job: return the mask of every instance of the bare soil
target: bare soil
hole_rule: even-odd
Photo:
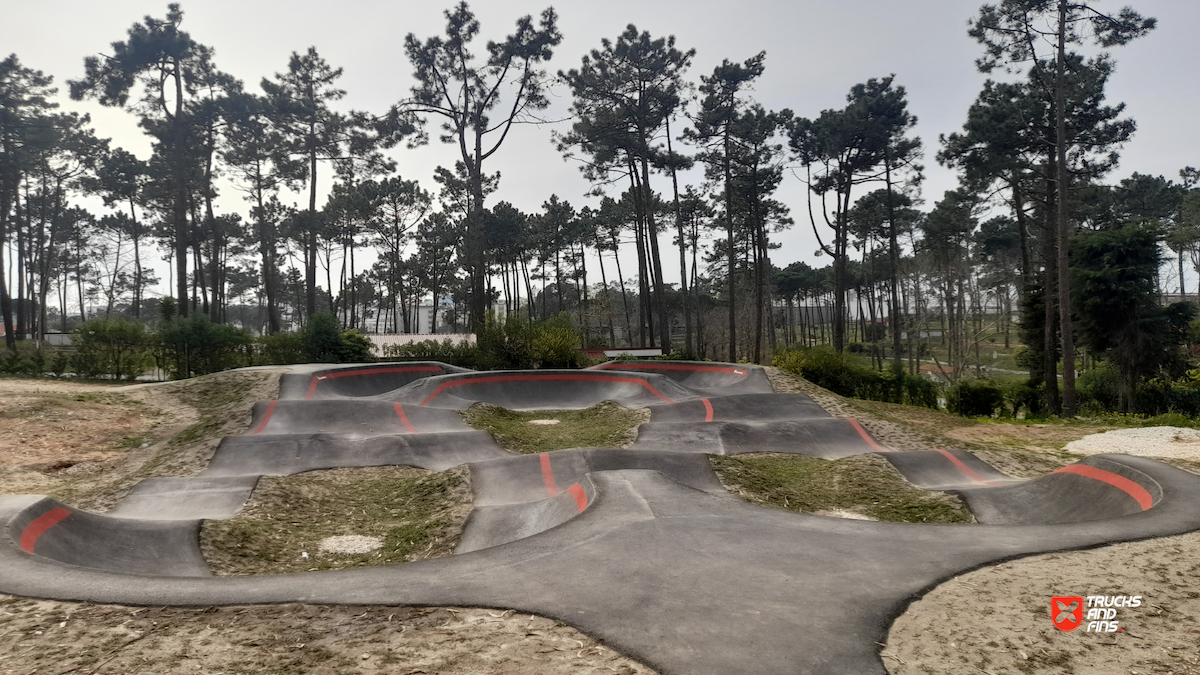
[[[489,609],[295,605],[214,607],[197,609],[149,608],[37,601],[0,595],[0,675],[150,673],[166,675],[278,673],[319,673],[323,675],[421,674],[492,675],[589,675],[594,674],[651,675],[654,671],[624,657],[599,642],[557,621],[532,615]]]
[[[943,583],[911,606],[893,623],[882,655],[889,672],[898,675],[969,673],[1058,675],[1068,673],[1100,675],[1173,673],[1179,675],[1200,673],[1200,532],[1181,536],[1114,545],[1092,550],[1040,555],[974,571]],[[1052,595],[1143,595],[1141,607],[1116,610],[1121,633],[1085,632],[1086,625],[1068,633],[1054,627],[1048,613]]]

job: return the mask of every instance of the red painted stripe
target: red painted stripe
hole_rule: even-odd
[[[869,446],[880,452],[891,452],[891,449],[879,445],[866,431],[857,420],[851,418],[847,418],[852,425]]]
[[[587,507],[587,501],[586,492],[578,482],[569,487],[567,491],[575,498],[579,512],[583,512]]]
[[[413,372],[443,372],[442,368],[435,366],[413,366],[409,367],[372,368],[332,372],[313,377],[305,399],[311,399],[314,394],[320,380],[384,373]]]
[[[36,518],[22,531],[20,538],[20,545],[23,550],[29,553],[33,553],[36,542],[41,535],[73,513],[69,510],[61,507],[56,507]]]
[[[666,402],[671,403],[675,402],[660,393],[645,380],[635,378],[617,377],[602,375],[568,374],[531,374],[529,375],[516,375],[468,378],[441,383],[420,405],[424,406],[435,398],[446,389],[471,384],[492,382],[545,380],[571,380],[615,382],[637,384],[645,388],[658,397]]]
[[[972,479],[978,482],[993,486],[999,486],[1004,484],[984,479],[972,470],[956,456],[949,452],[943,449],[936,450],[948,459],[962,472]]]
[[[679,364],[639,363],[635,364],[621,363],[606,363],[595,367],[599,370],[620,370],[624,368],[668,370],[679,370],[709,372],[726,372],[745,376],[749,369],[737,369],[732,367],[712,366],[698,366]]]
[[[701,400],[704,405],[706,412],[705,418],[705,422],[712,422],[714,414],[713,408],[710,401],[706,398],[702,398]]]
[[[410,432],[415,434],[420,432],[417,431],[410,422],[405,413],[400,403],[394,403],[395,409],[402,423]]]
[[[277,403],[277,399],[270,402],[270,403],[260,424],[251,435],[256,435],[265,429],[272,415]]]
[[[546,453],[539,453],[540,461],[543,479],[548,492],[551,497],[559,494],[559,490],[557,489],[552,470],[549,455]]]
[[[1149,509],[1153,504],[1153,498],[1147,490],[1137,483],[1118,474],[1082,464],[1072,464],[1057,470],[1051,473],[1070,473],[1079,475],[1104,482],[1120,489],[1128,494],[1138,502],[1143,511]]]

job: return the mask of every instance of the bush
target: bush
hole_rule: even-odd
[[[478,370],[550,368],[577,368],[587,364],[587,360],[577,349],[580,337],[569,317],[565,313],[544,322],[530,322],[516,315],[501,319],[489,312],[484,325],[477,333],[476,344],[461,343],[455,344],[449,340],[439,341],[432,339],[420,342],[386,347],[384,353],[386,358],[405,361],[430,360]]]
[[[831,348],[822,346],[811,348],[795,348],[777,351],[773,361],[775,366],[798,375],[818,385],[844,396],[891,403],[915,405],[933,408],[937,406],[938,389],[935,384],[923,378],[895,370],[879,371],[851,363]]]
[[[83,323],[71,333],[72,343],[76,351],[72,363],[77,375],[90,378],[106,376],[116,379],[132,380],[144,373],[149,363],[148,347],[151,342],[143,324],[118,317],[99,317]]]
[[[1034,387],[1027,380],[1011,384],[1004,388],[1004,398],[1011,410],[1014,417],[1023,408],[1029,416],[1035,417],[1043,414],[1043,403],[1044,383]]]
[[[535,326],[531,349],[532,358],[538,367],[549,368],[577,368],[582,364],[583,355],[577,350],[581,340],[567,314],[563,313]]]
[[[342,331],[334,314],[327,312],[319,312],[312,315],[300,336],[301,344],[305,357],[309,362],[320,363],[355,363],[375,360],[371,353],[371,341],[354,329]]]
[[[305,362],[304,348],[301,335],[297,333],[281,333],[274,335],[264,335],[254,340],[259,345],[260,363],[264,365],[287,365]]]
[[[1003,390],[999,384],[989,380],[963,380],[949,390],[947,398],[948,407],[951,411],[963,416],[990,416],[1003,409],[1005,399]]]
[[[1079,406],[1106,411],[1118,410],[1120,406],[1120,375],[1106,364],[1086,371],[1077,378],[1076,385],[1077,399]]]
[[[252,339],[247,331],[223,324],[215,324],[204,314],[182,319],[177,319],[161,324],[158,333],[159,365],[170,374],[172,378],[179,379],[250,365]]]

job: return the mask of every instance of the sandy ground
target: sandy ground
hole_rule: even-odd
[[[1074,673],[1099,675],[1176,673],[1200,674],[1200,533],[1110,546],[1092,550],[1041,555],[978,570],[947,581],[913,604],[892,626],[883,655],[886,667],[895,675],[946,673],[1032,673],[1045,674]],[[1085,632],[1086,626],[1067,633],[1054,627],[1049,616],[1050,597],[1063,595],[1143,595],[1143,604],[1135,609],[1117,609],[1120,633]]]
[[[62,481],[114,463],[146,441],[145,437],[160,421],[160,411],[117,392],[113,386],[79,384],[67,381],[0,379],[0,493],[47,493]]]
[[[190,609],[146,608],[37,601],[0,596],[0,675],[134,673],[170,675],[276,673],[364,674],[548,675],[591,674],[649,675],[654,672],[580,633],[553,620],[527,614],[485,609],[284,605]]]
[[[980,569],[949,580],[915,601],[892,625],[881,653],[886,667],[894,675],[1035,673],[1040,675],[1083,674],[1107,675],[1200,674],[1200,532],[1181,536],[1113,545],[1095,549],[1034,556]],[[1060,448],[1109,453],[1133,437],[1146,441],[1137,454],[1200,460],[1200,433],[1137,429],[1110,431],[1111,427],[1063,424],[959,423],[952,419],[922,421],[921,416],[943,414],[914,410],[912,427],[876,418],[853,402],[775,368],[768,371],[777,390],[807,392],[835,416],[856,418],[879,439],[896,450],[965,446],[1013,475],[1038,475],[1038,467],[1060,465],[1074,459]],[[1143,595],[1141,608],[1117,610],[1121,633],[1062,632],[1053,626],[1048,614],[1052,595]],[[1004,449],[980,450],[982,444]]]
[[[1162,426],[1157,427],[1122,429],[1095,434],[1067,443],[1064,450],[1078,454],[1125,453],[1135,455],[1196,461],[1200,459],[1200,429]]]

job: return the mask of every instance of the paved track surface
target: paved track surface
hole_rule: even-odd
[[[282,378],[280,400],[257,405],[249,434],[225,439],[202,477],[144,480],[112,513],[91,515],[39,496],[0,496],[0,592],[57,599],[156,605],[196,605],[286,602],[486,606],[532,612],[561,619],[666,673],[883,673],[877,650],[892,620],[918,595],[956,573],[1017,556],[1200,530],[1200,477],[1143,458],[1102,454],[1025,482],[1005,475],[968,453],[939,450],[899,453],[881,446],[855,421],[832,418],[805,395],[773,393],[762,369],[736,363],[613,362],[589,371],[470,372],[435,363],[297,367]],[[475,506],[454,557],[366,569],[292,575],[212,578],[196,544],[200,518],[232,518],[249,496],[259,475],[284,475],[321,468],[405,464],[438,470],[467,463],[473,478]],[[961,494],[981,525],[909,525],[842,520],[756,507],[725,493],[705,456],[755,451],[789,452],[831,458],[878,451],[917,486]],[[457,413],[478,400],[517,409],[586,407],[607,399],[652,411],[631,449],[587,448],[515,457],[463,423]]]

